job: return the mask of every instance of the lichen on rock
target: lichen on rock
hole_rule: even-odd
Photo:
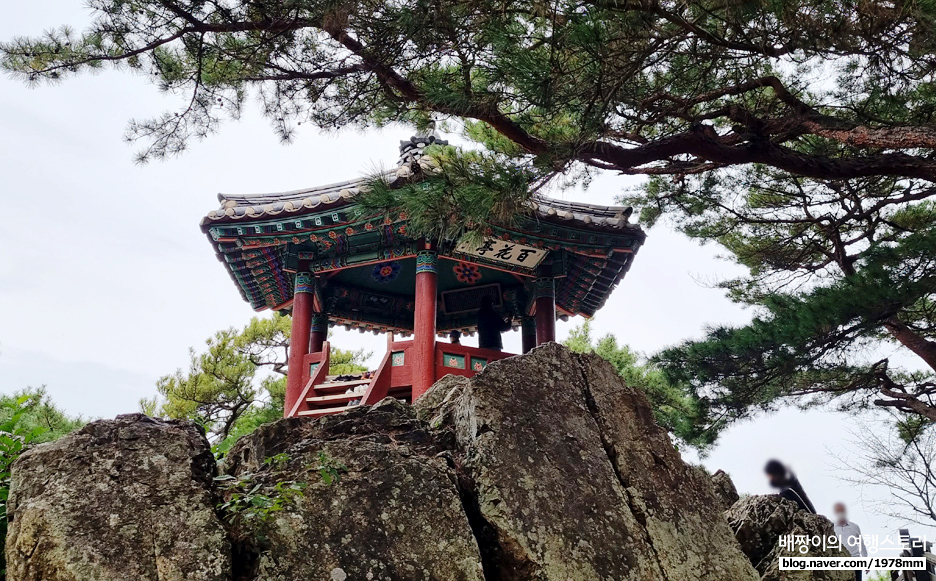
[[[203,431],[191,422],[157,420],[138,414],[94,422],[56,442],[40,445],[24,453],[14,465],[8,514],[10,520],[6,546],[7,578],[11,581],[228,581],[232,575],[228,537],[215,512],[213,485],[215,463]]]
[[[255,522],[240,522],[234,537],[244,543],[262,536],[251,563],[241,562],[243,579],[262,581],[284,581],[298,579],[400,581],[483,581],[479,551],[462,506],[450,455],[417,418],[413,408],[390,398],[376,405],[317,420],[290,419],[271,424],[240,440],[222,465],[222,472],[236,477],[249,473],[262,486],[285,480],[308,483],[301,496],[276,515],[267,527]],[[339,480],[328,482],[318,473],[323,456],[333,466],[340,466]],[[283,460],[275,467],[264,460],[276,456]]]
[[[483,552],[488,579],[564,581],[573,580],[753,580],[759,578],[741,551],[720,513],[709,478],[684,463],[665,432],[655,423],[649,403],[640,390],[627,386],[611,365],[595,356],[576,354],[557,344],[546,344],[523,356],[494,362],[473,379],[440,382],[415,404],[421,416],[429,418],[436,430],[454,432],[463,478],[473,486],[477,509],[476,532],[491,549]]]
[[[726,513],[726,517],[744,552],[755,566],[763,581],[852,581],[855,574],[851,571],[779,571],[779,558],[785,556],[812,557],[849,557],[845,549],[828,546],[824,549],[814,544],[800,545],[807,550],[800,552],[798,548],[780,548],[780,537],[792,535],[798,538],[805,536],[811,538],[818,536],[827,539],[834,536],[833,524],[826,518],[801,509],[794,503],[777,495],[755,495],[740,499]]]

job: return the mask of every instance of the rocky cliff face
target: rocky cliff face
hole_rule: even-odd
[[[202,434],[191,425],[130,416],[92,424],[77,434],[29,452],[14,467],[13,519],[7,545],[10,581],[161,580],[256,580],[621,581],[751,581],[761,578],[741,550],[722,514],[709,477],[682,462],[667,436],[655,423],[642,393],[626,386],[609,365],[593,357],[579,355],[549,344],[525,356],[497,362],[473,379],[445,378],[412,408],[392,400],[317,420],[288,419],[268,425],[240,441],[221,465],[222,481],[212,480],[216,469]]]
[[[215,462],[203,432],[191,423],[155,420],[141,415],[130,415],[93,423],[73,434],[28,451],[15,463],[8,512],[10,520],[6,547],[8,581],[107,581],[111,580],[178,581],[224,581],[231,577],[231,552],[227,533],[216,514],[214,488]]]
[[[267,489],[281,481],[308,482],[302,494],[266,523],[255,520],[236,520],[232,531],[242,551],[237,562],[237,578],[264,581],[304,579],[343,580],[422,580],[483,581],[479,549],[461,502],[452,456],[428,431],[410,406],[389,398],[370,408],[361,408],[317,421],[291,419],[264,426],[238,443],[221,467],[224,472],[239,478],[250,475],[250,481]],[[328,483],[319,472],[331,468],[340,480]]]
[[[465,479],[472,485],[477,521],[482,525],[478,535],[491,550],[485,559],[486,571],[491,579],[596,580],[602,579],[741,580],[757,578],[748,561],[739,555],[737,546],[720,513],[710,480],[683,462],[664,431],[655,424],[648,401],[639,390],[626,386],[611,366],[594,356],[577,355],[556,344],[548,344],[523,357],[495,364],[471,380],[448,379],[438,383],[416,406],[437,430],[452,430]]]

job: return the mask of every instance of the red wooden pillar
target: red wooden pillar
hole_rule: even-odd
[[[555,290],[553,278],[539,278],[536,282],[535,317],[536,335],[536,344],[539,345],[556,340],[555,331],[555,321],[556,317],[555,302]]]
[[[311,316],[310,337],[310,353],[314,353],[321,352],[328,335],[328,317],[327,313],[317,312]]]
[[[537,332],[536,319],[531,316],[523,316],[521,320],[522,352],[526,353],[533,349],[537,344]]]
[[[412,396],[413,402],[428,390],[435,381],[435,351],[437,300],[437,253],[432,250],[425,250],[418,253],[416,259],[416,275],[413,356],[413,383]]]
[[[292,323],[287,374],[287,385],[285,395],[284,417],[292,409],[302,393],[303,388],[302,381],[304,373],[303,364],[304,357],[309,353],[311,325],[312,321],[315,281],[311,274],[307,272],[300,272],[296,274],[292,312]]]

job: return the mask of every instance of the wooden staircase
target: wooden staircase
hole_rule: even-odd
[[[306,355],[303,362],[306,371],[303,390],[291,408],[285,413],[286,417],[320,417],[343,412],[360,405],[374,405],[386,397],[393,397],[405,403],[412,404],[412,392],[411,369],[403,364],[406,358],[405,353],[413,342],[395,342],[390,334],[387,352],[376,371],[357,374],[334,376],[327,373],[330,366],[330,347],[326,341],[322,351]]]
[[[342,412],[359,404],[371,382],[371,377],[349,378],[345,376],[328,376],[323,383],[312,386],[311,395],[305,399],[309,409],[300,411],[297,415],[305,417],[318,417]]]
[[[309,409],[299,411],[297,415],[304,417],[319,417],[339,413],[354,407],[361,405],[376,374],[364,374],[357,378],[349,378],[345,376],[328,376],[323,383],[311,386],[310,394],[305,400]],[[395,397],[406,403],[411,403],[411,386],[389,390],[388,396]]]

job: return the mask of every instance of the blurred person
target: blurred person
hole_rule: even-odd
[[[494,308],[494,302],[492,297],[488,296],[484,296],[481,300],[481,307],[477,314],[477,325],[479,341],[479,348],[483,349],[498,350],[502,350],[503,346],[501,334],[505,331],[510,329],[511,323],[509,319],[499,314]]]
[[[772,487],[779,489],[778,495],[794,502],[803,510],[816,514],[816,510],[803,489],[798,479],[792,471],[777,460],[771,460],[767,462],[764,470]]]
[[[833,508],[834,518],[834,528],[836,536],[843,548],[847,550],[851,557],[867,557],[868,554],[862,540],[860,527],[855,523],[848,521],[846,505],[840,502],[835,504]],[[856,569],[855,574],[856,581],[862,581],[862,572]]]

